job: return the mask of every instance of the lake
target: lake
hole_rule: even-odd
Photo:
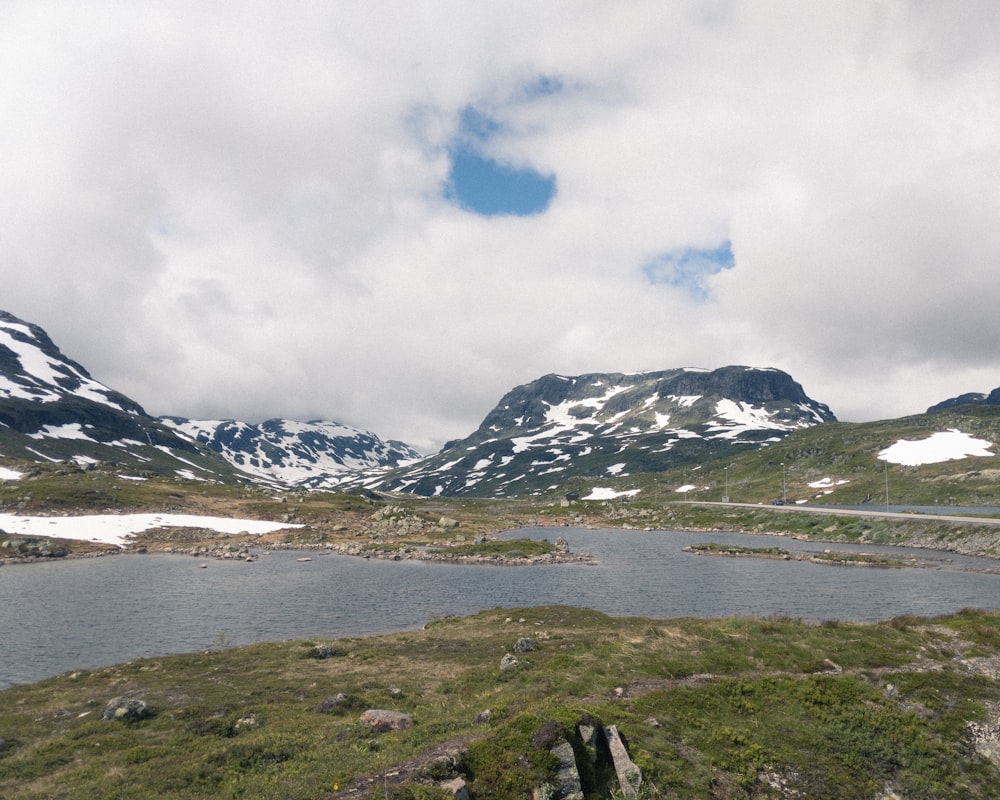
[[[521,567],[455,565],[414,561],[393,561],[277,550],[252,563],[151,554],[57,561],[0,567],[0,688],[69,671],[120,663],[134,658],[207,649],[222,642],[236,645],[295,638],[329,639],[418,628],[435,617],[472,613],[493,607],[518,607],[560,603],[593,608],[610,614],[666,618],[678,616],[781,615],[811,620],[874,621],[906,614],[932,616],[970,607],[1000,609],[1000,576],[967,570],[1000,568],[997,561],[924,550],[802,542],[782,537],[740,534],[542,528],[516,531],[507,536],[567,539],[573,552],[589,552],[600,562],[595,566],[571,564]],[[936,569],[883,569],[824,566],[806,562],[704,557],[682,552],[684,545],[706,541],[752,546],[780,546],[794,552],[851,549],[936,560]]]

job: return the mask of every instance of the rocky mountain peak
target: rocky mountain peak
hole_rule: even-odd
[[[0,311],[0,398],[4,397],[44,403],[49,403],[69,398],[84,399],[132,414],[144,414],[143,409],[133,401],[93,379],[85,368],[64,355],[41,327],[24,321],[7,312]]]
[[[547,491],[570,475],[618,475],[636,471],[655,471],[699,458],[724,446],[761,446],[796,429],[835,420],[828,406],[808,398],[801,386],[781,370],[732,366],[714,370],[677,369],[642,373],[595,373],[576,376],[548,375],[509,391],[470,437],[450,444],[442,453],[367,484],[372,486],[425,494],[467,494],[504,496],[507,492]]]

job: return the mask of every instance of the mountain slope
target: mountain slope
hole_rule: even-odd
[[[383,468],[418,458],[420,454],[402,442],[386,442],[369,432],[331,422],[317,421],[305,423],[271,419],[257,426],[235,421],[192,421],[175,417],[153,418],[136,402],[93,379],[84,367],[64,355],[42,328],[0,310],[0,456],[33,461],[68,462],[80,465],[107,464],[127,470],[219,481],[257,481],[276,488],[335,488],[342,476],[355,470]]]
[[[48,461],[67,461],[82,465],[109,463],[128,469],[212,480],[236,480],[236,473],[227,463],[203,447],[182,438],[145,412],[139,404],[93,379],[84,367],[63,355],[43,329],[0,310],[0,454],[11,458]]]
[[[242,471],[266,482],[308,489],[333,489],[352,471],[384,468],[420,458],[421,454],[402,442],[385,442],[373,433],[337,423],[319,420],[304,423],[278,419],[271,419],[256,425],[231,420],[217,421],[189,420],[165,416],[162,421],[179,433],[205,445]]]
[[[828,407],[809,398],[797,382],[780,370],[733,366],[710,371],[681,369],[637,374],[591,374],[574,377],[548,375],[510,391],[469,438],[449,444],[441,453],[412,465],[366,480],[367,487],[404,491],[422,495],[509,496],[540,493],[557,488],[573,476],[613,476],[661,470],[781,440],[789,431],[836,420]]]
[[[945,400],[928,408],[926,413],[933,413],[965,405],[976,405],[995,406],[1000,405],[1000,387],[987,394],[975,392],[967,393]]]

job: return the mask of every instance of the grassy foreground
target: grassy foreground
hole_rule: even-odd
[[[1000,682],[1000,613],[968,611],[935,620],[907,618],[876,625],[808,624],[789,619],[616,619],[585,609],[556,606],[483,612],[467,618],[441,618],[420,631],[331,641],[290,641],[136,661],[110,668],[78,672],[0,692],[0,798],[304,798],[369,797],[423,800],[446,796],[436,782],[461,774],[473,799],[550,797],[556,763],[546,748],[562,734],[578,746],[576,726],[581,720],[618,726],[644,776],[640,798],[994,798],[1000,796]],[[371,707],[410,714],[412,727],[378,734],[359,719]],[[581,774],[587,797],[619,797],[612,770],[601,763]],[[101,719],[109,699],[122,696],[146,702],[150,715],[135,722]],[[506,653],[515,653],[517,664],[500,669]],[[535,649],[514,647],[527,638]]]

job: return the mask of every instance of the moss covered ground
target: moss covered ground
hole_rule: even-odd
[[[554,761],[543,746],[585,720],[618,726],[643,774],[643,796],[681,798],[878,798],[992,798],[1000,796],[1000,770],[987,756],[1000,708],[1000,614],[970,611],[935,620],[901,619],[877,625],[807,624],[791,619],[617,619],[584,609],[553,606],[497,610],[432,622],[422,631],[330,642],[292,641],[150,659],[62,676],[0,692],[0,796],[13,800],[69,798],[235,798],[436,797],[439,780],[461,774],[474,798],[524,798],[553,780]],[[359,717],[368,708],[387,708],[411,715],[413,726],[403,730],[375,734]],[[101,719],[108,700],[121,696],[144,700],[151,714],[134,722]],[[617,789],[607,769],[584,776],[588,797],[611,797]],[[536,649],[518,654],[516,666],[501,670],[500,661],[522,639],[531,638]],[[326,644],[325,658],[314,658],[316,644]]]

